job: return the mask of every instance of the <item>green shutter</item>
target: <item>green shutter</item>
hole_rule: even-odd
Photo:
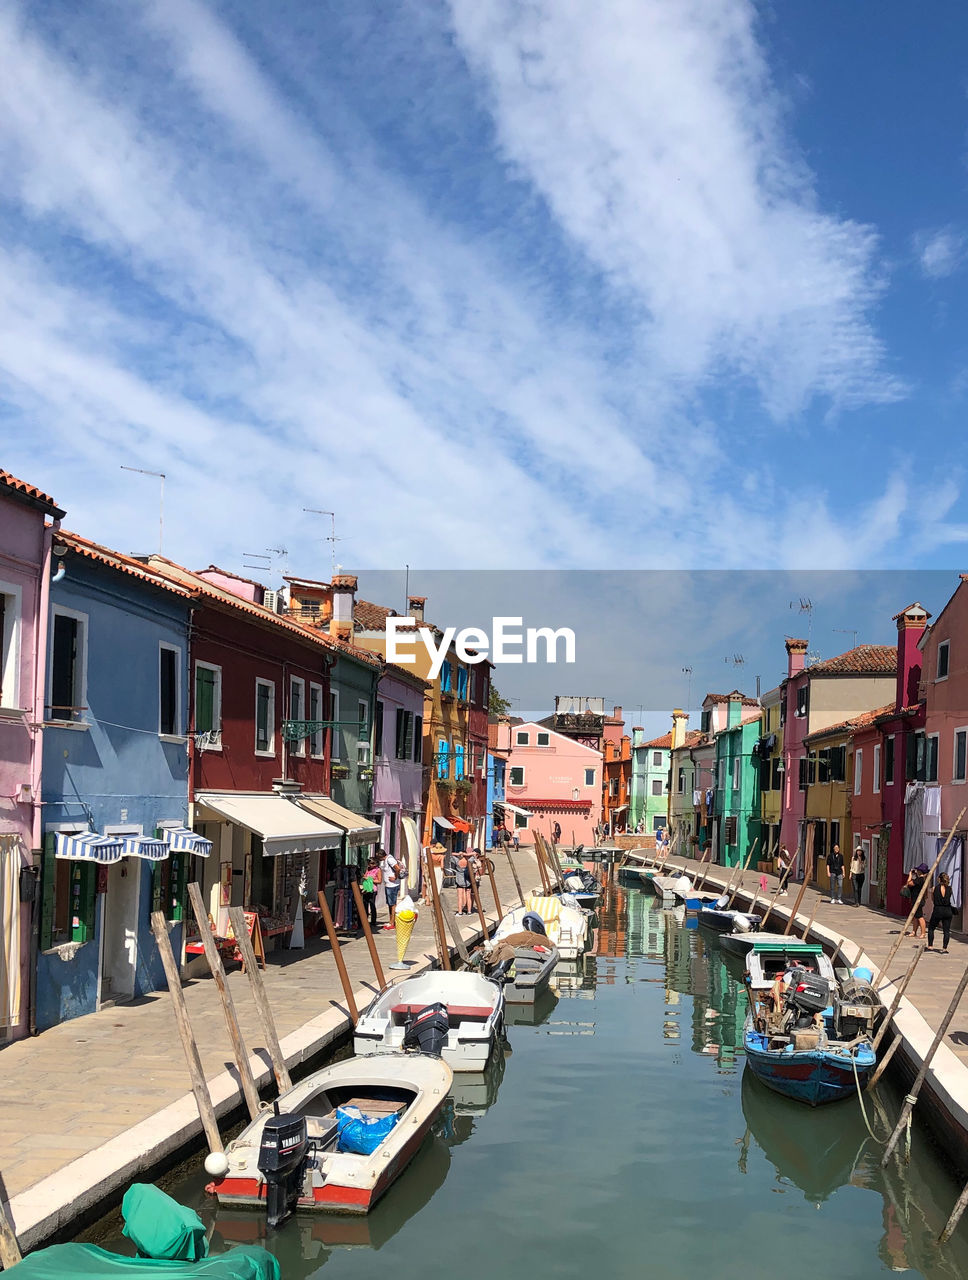
[[[98,865],[74,862],[71,871],[71,935],[73,941],[86,942],[92,939],[95,933],[96,892]]]
[[[56,878],[57,866],[55,856],[56,839],[54,833],[47,833],[44,838],[44,849],[41,874],[41,902],[40,949],[47,950],[53,946],[53,936]]]

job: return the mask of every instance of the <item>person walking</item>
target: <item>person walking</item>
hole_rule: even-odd
[[[561,834],[561,827],[559,822],[555,821],[553,825],[553,841],[555,845],[560,844]]]
[[[921,863],[910,871],[901,892],[902,896],[914,902],[918,899],[925,881],[928,865]],[[926,930],[924,904],[923,897],[916,909],[913,920],[914,927],[913,934],[915,939],[925,936]]]
[[[940,873],[939,882],[933,893],[933,907],[931,919],[927,929],[927,950],[934,950],[934,941],[937,925],[941,924],[943,946],[940,954],[948,954],[951,924],[953,909],[951,903],[951,889],[949,876],[945,873]]]
[[[787,884],[793,869],[794,858],[784,843],[780,848],[777,859],[779,880],[778,891],[778,897],[787,896]]]
[[[371,852],[361,883],[361,891],[364,907],[364,911],[372,928],[376,928],[377,924],[376,897],[378,887],[382,880],[379,855],[375,852]]]
[[[844,904],[842,898],[845,863],[839,844],[835,844],[826,857],[826,863],[830,884],[830,903]]]
[[[400,885],[403,868],[402,863],[392,854],[387,853],[383,858],[381,866],[384,888],[389,914],[388,923],[384,926],[384,930],[393,930],[395,926],[396,903],[399,895]]]
[[[862,892],[866,877],[866,866],[867,858],[861,845],[857,845],[852,856],[850,867],[850,874],[853,887],[854,905],[859,906]]]

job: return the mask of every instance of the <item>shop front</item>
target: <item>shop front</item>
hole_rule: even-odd
[[[341,930],[354,931],[360,927],[351,887],[352,879],[359,879],[371,850],[380,843],[381,829],[376,823],[338,804],[329,796],[300,793],[296,802],[311,814],[337,828],[342,836],[339,848],[320,858],[319,889],[325,896],[336,927]],[[319,911],[317,904],[318,894],[313,894],[307,901],[307,911],[311,917]]]

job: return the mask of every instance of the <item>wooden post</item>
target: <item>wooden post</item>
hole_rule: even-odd
[[[228,914],[252,992],[255,1005],[261,1021],[279,1091],[284,1092],[292,1087],[292,1081],[282,1053],[263,980],[254,952],[242,908],[237,906],[229,908]]]
[[[352,1024],[355,1026],[359,1018],[359,1013],[355,1000],[352,987],[343,957],[330,910],[324,891],[320,890],[318,894],[318,900],[327,934],[331,947],[346,1001]]]
[[[756,837],[750,848],[745,862],[742,867],[736,885],[733,890],[726,907],[731,908],[738,892],[742,886],[746,871],[749,866],[760,838]]]
[[[381,990],[386,986],[386,981],[364,903],[360,886],[357,880],[351,877],[350,885],[373,967],[376,980]]]
[[[469,963],[469,954],[467,948],[455,919],[449,912],[445,912],[445,920],[455,946],[462,961],[465,965]]]
[[[5,1272],[21,1261],[22,1256],[17,1239],[8,1219],[2,1202],[0,1202],[0,1264]]]
[[[770,900],[765,914],[760,924],[760,931],[765,931],[766,927],[780,891],[778,884]]]
[[[432,856],[428,850],[426,854],[426,860],[428,867],[432,909],[434,914],[435,930],[439,938],[441,967],[449,972],[452,968],[450,953],[444,928],[443,914],[438,887],[434,870]]]
[[[942,1042],[968,984],[968,966],[966,966],[953,995],[951,1001],[924,1059],[914,1083],[905,1098],[899,1118],[886,1148],[881,1162],[882,1168],[886,1166],[908,1121],[936,1051]]]
[[[784,936],[789,935],[791,931],[807,887],[807,872],[805,866],[804,871],[804,877],[792,912],[783,932]]]
[[[926,942],[922,942],[920,946],[916,948],[915,954],[902,981],[896,990],[890,1007],[872,1043],[872,1047],[876,1051],[891,1022],[918,963],[925,950]]]
[[[485,856],[487,872],[492,890],[498,922],[502,919],[504,914],[502,908],[498,893],[492,860]]]
[[[471,865],[470,860],[468,860],[468,876],[470,883],[472,894],[480,921],[483,937],[483,941],[487,941],[489,934],[486,919],[484,914],[478,889],[477,877]]]
[[[173,1009],[187,1064],[198,1111],[210,1152],[220,1152],[224,1150],[213,1106],[204,1075],[195,1039],[193,1034],[176,962],[172,950],[166,921],[162,911],[151,912],[151,927],[159,952],[172,998]]]
[[[962,1191],[945,1227],[939,1238],[940,1245],[946,1243],[954,1232],[968,1204],[968,1183]]]
[[[549,895],[551,890],[550,879],[544,866],[542,858],[536,840],[533,846],[543,893],[545,896]]]
[[[965,806],[954,823],[947,839],[938,854],[932,867],[925,877],[921,889],[895,942],[892,946],[884,963],[878,971],[875,985],[879,986],[882,979],[898,951],[917,910],[926,894],[928,885],[932,877],[949,846],[954,835],[959,826],[968,806]]]
[[[525,896],[513,860],[511,852],[510,845],[505,842],[504,849],[515,885],[518,895],[518,905],[523,906]]]
[[[902,1037],[899,1034],[895,1036],[871,1078],[868,1084],[868,1091],[874,1088],[886,1069],[900,1045]]]
[[[818,893],[815,900],[811,914],[807,923],[800,936],[802,940],[806,940],[813,926],[818,908],[822,896]]]
[[[233,999],[227,987],[224,966],[209,925],[208,916],[198,883],[194,882],[188,885],[188,892],[201,937],[207,961],[218,992],[227,1029],[229,1034],[245,1100],[251,1119],[255,1119],[260,1109],[259,1097],[249,1062],[249,1057],[238,1022]]]

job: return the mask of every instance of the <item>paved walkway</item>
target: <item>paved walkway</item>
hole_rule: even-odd
[[[900,918],[863,906],[831,904],[828,893],[806,887],[798,913],[804,924],[813,914],[816,924],[848,939],[843,948],[847,962],[852,962],[859,946],[880,969],[904,925]],[[923,954],[905,994],[932,1030],[936,1031],[950,1003],[954,990],[968,963],[968,937],[952,934],[948,956],[930,952]],[[968,1001],[967,997],[955,1015],[944,1042],[962,1061],[968,1064]],[[773,916],[767,927],[772,929],[780,921],[780,932],[794,908],[801,888],[801,883],[790,882],[787,898],[778,898]],[[914,938],[903,940],[887,976],[900,981],[913,956]],[[682,867],[693,877],[701,876],[705,867],[696,860],[674,856],[666,863],[670,873]],[[760,884],[761,873],[747,870],[740,896],[748,903]],[[730,873],[725,867],[709,868],[704,886],[711,887],[727,884]],[[767,874],[768,893],[760,895],[757,910],[765,909],[777,886],[777,878]],[[938,931],[936,946],[942,945]]]
[[[108,1183],[121,1185],[201,1131],[168,990],[68,1022],[0,1050],[0,1201],[7,1201],[22,1247],[32,1247],[69,1222],[71,1214],[94,1205]],[[303,950],[270,953],[264,978],[283,1051],[291,1068],[314,1056],[350,1028],[342,990],[328,942],[313,938]],[[225,1114],[241,1103],[231,1046],[214,982],[208,977],[189,981],[183,988],[204,1071],[219,1115]],[[234,965],[227,978],[258,1084],[267,1085],[272,1075],[247,977]],[[364,1007],[378,988],[364,938],[343,940],[341,947],[359,1009]],[[423,908],[406,957],[429,965],[435,949],[431,909]],[[517,894],[506,857],[494,854],[499,897],[504,911],[517,904]],[[478,916],[454,919],[455,890],[444,890],[445,910],[469,943],[481,936]],[[513,856],[525,892],[540,882],[533,853],[524,849]],[[378,949],[384,970],[396,959],[395,934],[378,930]],[[484,911],[491,924],[497,919],[488,879],[481,885]]]

